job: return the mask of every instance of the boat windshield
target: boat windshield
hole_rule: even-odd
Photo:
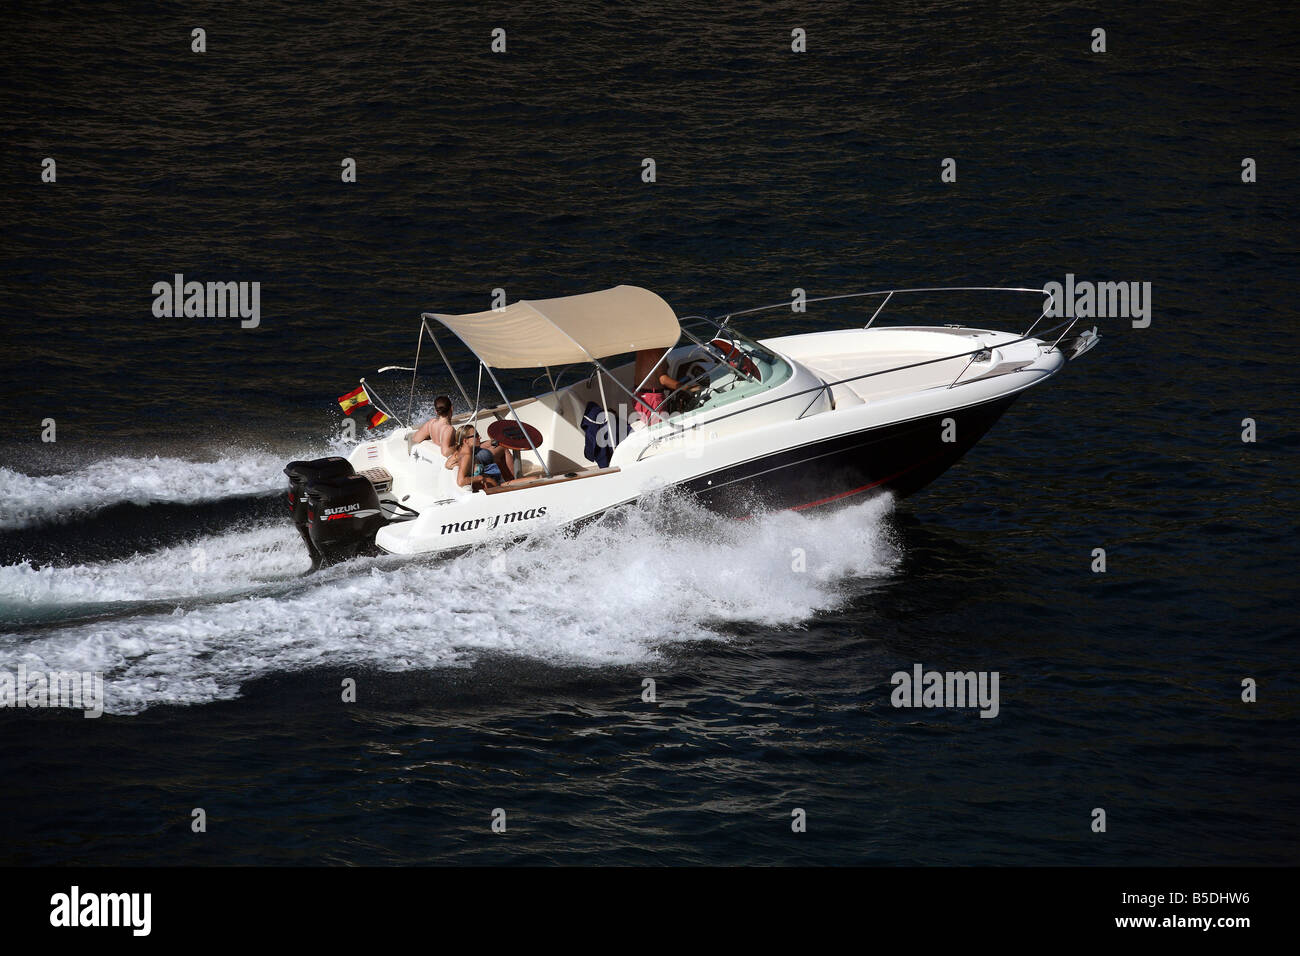
[[[731,328],[702,323],[691,323],[688,328],[706,345],[693,347],[679,367],[679,378],[691,379],[699,388],[685,415],[713,409],[767,390],[789,379],[794,372],[789,364],[758,342]],[[696,374],[692,374],[692,359],[698,361]],[[683,327],[688,327],[687,321],[682,321]]]

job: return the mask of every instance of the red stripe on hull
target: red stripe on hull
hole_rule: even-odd
[[[940,456],[937,454],[921,461],[916,462],[896,473],[858,488],[803,504],[793,506],[786,510],[799,511],[819,506],[864,492],[894,480]]]

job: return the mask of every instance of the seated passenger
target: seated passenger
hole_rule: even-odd
[[[408,438],[408,452],[416,445],[430,439],[438,446],[444,457],[450,455],[454,429],[451,422],[452,410],[451,400],[445,395],[436,397],[434,405],[436,416],[427,421]]]
[[[707,371],[698,371],[684,382],[667,374],[666,354],[654,349],[637,351],[634,375],[637,385],[637,400],[634,410],[646,424],[654,424],[660,421],[667,415],[689,409],[694,396],[701,388],[701,380],[707,378]],[[683,393],[671,408],[665,408],[664,403],[668,396],[680,389],[685,385],[689,394]],[[633,419],[629,424],[638,428],[638,423]]]
[[[477,462],[485,466],[494,465],[498,468],[505,482],[514,481],[513,456],[510,450],[495,440],[489,439],[485,442],[476,432],[475,439],[478,445],[475,455]]]
[[[643,349],[636,353],[634,371],[635,387],[638,400],[635,405],[634,411],[640,414],[647,424],[654,424],[662,420],[659,410],[668,394],[680,387],[681,383],[667,374],[666,362],[667,352],[656,349]]]
[[[502,473],[491,452],[479,447],[477,430],[471,425],[463,425],[455,430],[450,452],[444,467],[457,470],[456,478],[458,486],[464,487],[468,486],[475,491],[496,487],[502,483]]]

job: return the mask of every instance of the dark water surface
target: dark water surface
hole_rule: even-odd
[[[1296,763],[1296,429],[1297,32],[1290,14],[1199,2],[1115,11],[1058,3],[534,5],[377,3],[330,7],[267,5],[31,5],[7,14],[0,44],[7,89],[0,111],[0,317],[9,427],[0,438],[0,668],[102,670],[109,715],[0,710],[0,863],[697,863],[1296,864],[1300,842]],[[528,299],[632,283],[656,290],[683,314],[866,289],[943,285],[1039,285],[1066,275],[1153,283],[1151,327],[1102,319],[1102,345],[1017,404],[961,464],[916,498],[730,524],[666,497],[573,536],[438,561],[344,565],[312,578],[278,496],[283,461],[339,449],[336,397],[364,373],[398,399],[410,380],[374,375],[378,365],[409,364],[420,310],[480,311],[496,286]],[[1001,713],[891,708],[889,675],[913,667],[1000,672]],[[237,319],[154,319],[152,285],[172,277],[262,282],[261,326],[244,330]],[[964,304],[961,316],[918,301],[913,318],[1020,328],[1038,313],[1035,300]],[[744,329],[773,336],[858,322],[858,311],[830,307],[757,316]],[[451,383],[431,375],[419,384],[421,406]],[[1107,28],[1109,53],[1088,52],[1095,26]],[[809,53],[789,52],[792,28],[807,29]],[[508,54],[489,53],[494,26],[507,29]],[[358,160],[358,182],[339,182],[342,157]],[[207,29],[207,54],[188,51],[194,26]],[[958,160],[958,183],[940,183],[942,158]],[[208,833],[190,833],[192,808],[207,810]],[[57,160],[57,184],[39,182],[44,156]],[[1259,182],[1241,182],[1242,158],[1258,161]],[[1108,572],[1091,573],[1092,549],[1107,549]],[[1258,681],[1259,702],[1240,702],[1245,677]],[[807,833],[790,832],[794,807],[808,811]],[[357,680],[358,703],[339,701],[345,678]],[[1089,830],[1094,807],[1108,813],[1106,834]],[[640,181],[644,157],[657,160],[657,183]],[[489,831],[493,809],[507,811],[507,833]],[[1258,442],[1240,441],[1245,417],[1257,421]]]

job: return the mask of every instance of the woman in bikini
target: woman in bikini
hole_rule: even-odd
[[[474,491],[497,487],[505,481],[501,468],[490,450],[479,446],[479,436],[473,425],[463,425],[454,430],[454,437],[444,467],[457,470],[457,482],[460,487],[470,486]]]

